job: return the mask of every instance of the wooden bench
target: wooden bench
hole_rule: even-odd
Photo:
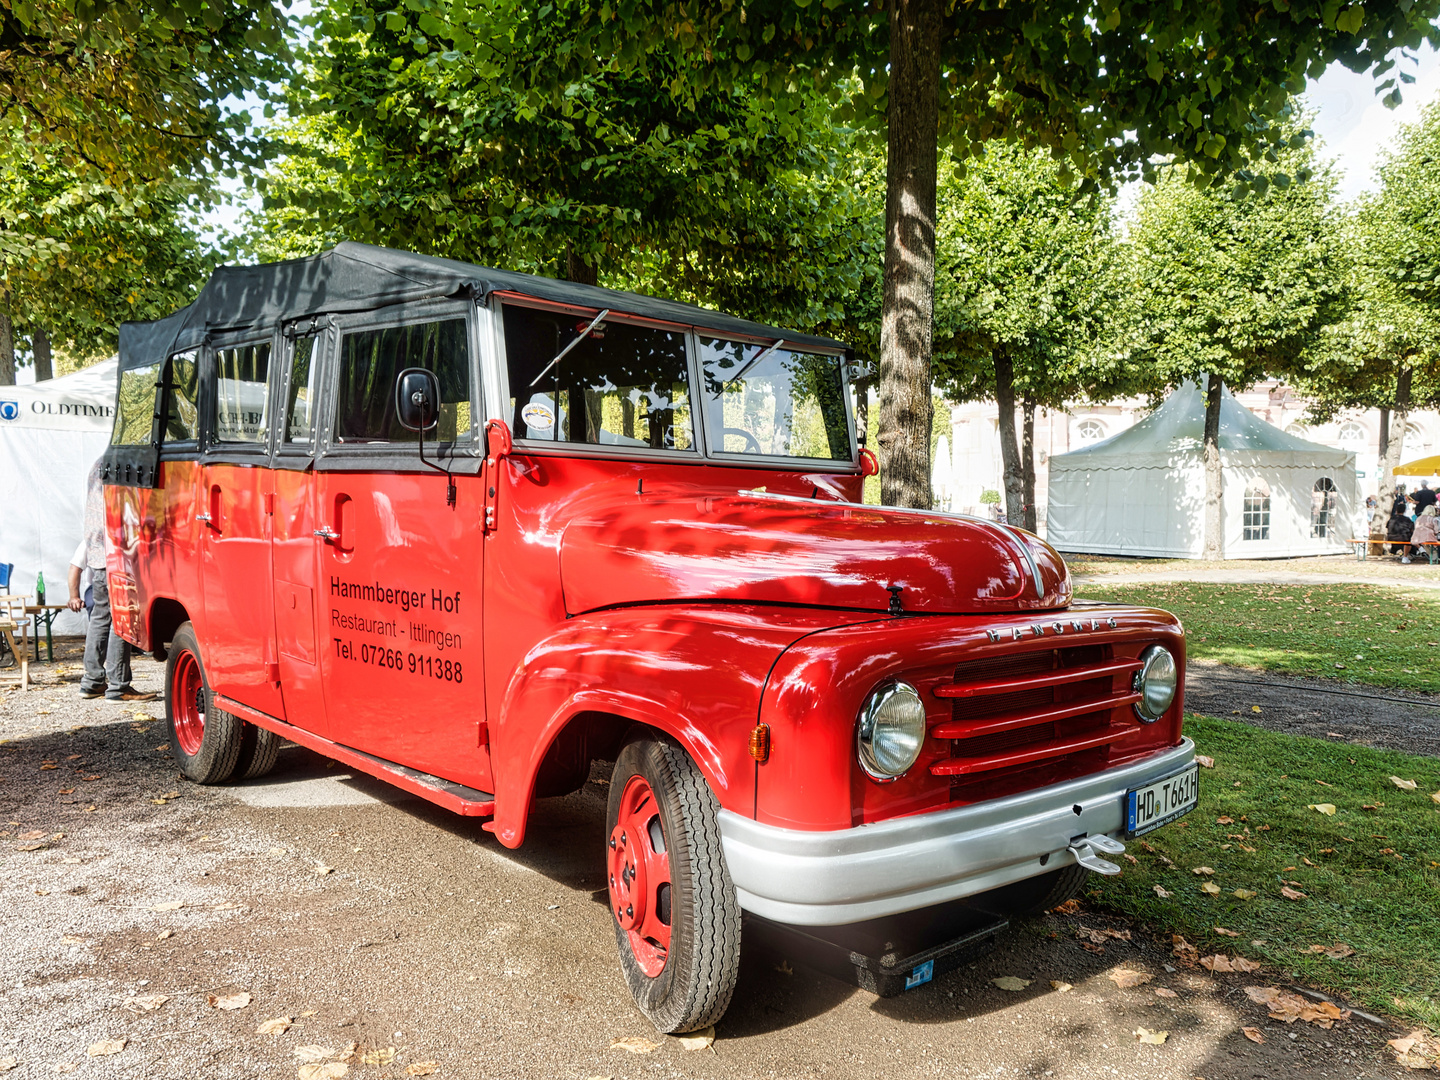
[[[1378,538],[1352,538],[1346,541],[1354,547],[1357,561],[1363,561],[1367,559],[1368,548],[1369,544],[1379,544],[1383,547],[1402,543],[1411,547],[1420,547],[1425,549],[1425,554],[1430,564],[1440,564],[1440,542],[1434,541],[1419,542],[1407,541],[1394,541]]]
[[[0,673],[0,682],[17,683],[22,691],[28,691],[29,644],[28,637],[29,620],[25,613],[27,597],[19,595],[0,594],[0,638],[4,639],[15,661],[17,670]],[[20,642],[15,641],[17,631],[20,636]]]

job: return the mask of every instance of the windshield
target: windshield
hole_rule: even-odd
[[[700,342],[705,417],[711,449],[720,453],[846,461],[853,459],[852,435],[846,409],[843,357],[801,352],[783,346],[776,347],[702,338]]]

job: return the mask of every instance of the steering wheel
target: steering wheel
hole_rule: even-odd
[[[746,452],[752,452],[756,454],[763,454],[764,450],[756,437],[749,430],[725,426],[722,430],[722,447],[724,435],[734,434],[743,438],[747,444]]]

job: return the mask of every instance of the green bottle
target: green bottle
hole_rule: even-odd
[[[36,602],[39,607],[45,605],[45,585],[42,571],[37,575],[36,590]]]

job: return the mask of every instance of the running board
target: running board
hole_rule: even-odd
[[[220,694],[214,694],[215,701],[221,707],[250,722],[274,732],[300,745],[366,773],[463,816],[493,817],[496,808],[493,795],[339,744],[247,706]]]

